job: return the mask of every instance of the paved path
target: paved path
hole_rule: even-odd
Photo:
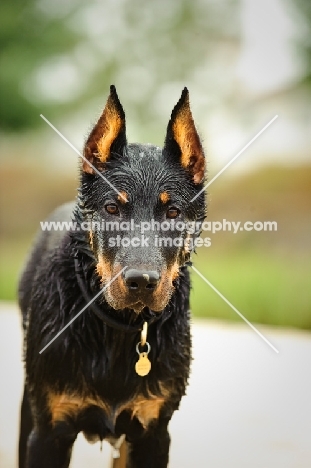
[[[179,411],[174,416],[170,425],[172,441],[170,468],[311,468],[311,334],[260,327],[260,331],[281,351],[277,356],[246,324],[230,325],[212,321],[195,321],[193,328],[195,357],[188,395],[183,401]],[[18,417],[23,375],[21,360],[21,337],[19,317],[15,306],[1,303],[0,311],[0,468],[15,468],[18,425]],[[105,442],[101,453],[99,443],[91,446],[80,436],[75,446],[71,468],[109,468],[110,447]]]

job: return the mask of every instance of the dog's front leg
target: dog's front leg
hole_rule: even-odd
[[[128,457],[127,468],[166,468],[168,465],[170,440],[170,436],[167,428],[168,420],[160,420],[155,424],[154,424],[145,432],[143,436],[135,440],[129,442],[128,447]]]
[[[30,405],[28,394],[26,386],[25,385],[23,399],[21,409],[20,431],[19,444],[19,465],[18,463],[19,468],[25,468],[26,464],[27,441],[28,441],[31,432],[33,428],[33,423]]]
[[[26,467],[24,468],[68,468],[70,462],[72,447],[77,435],[69,424],[65,423],[58,423],[53,429],[49,430],[45,428],[35,428],[30,435],[28,442],[28,449]]]

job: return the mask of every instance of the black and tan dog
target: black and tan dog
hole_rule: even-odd
[[[117,446],[123,438],[126,449],[126,468],[162,468],[168,465],[170,439],[167,426],[186,389],[191,358],[191,341],[189,323],[189,275],[187,270],[192,240],[198,233],[176,228],[195,221],[198,227],[205,217],[204,193],[191,200],[203,187],[205,164],[203,149],[195,127],[189,105],[189,96],[186,87],[174,109],[168,125],[164,148],[148,145],[127,143],[124,112],[115,89],[113,85],[103,113],[86,141],[81,169],[81,182],[76,204],[66,205],[55,211],[50,220],[73,221],[70,231],[40,233],[20,281],[19,296],[24,325],[26,382],[21,414],[21,428],[19,448],[20,468],[64,468],[69,466],[72,445],[81,430],[90,441],[107,439]],[[96,294],[98,298],[76,318],[76,316]],[[53,339],[67,325],[66,329],[50,344]]]

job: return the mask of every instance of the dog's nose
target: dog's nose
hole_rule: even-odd
[[[156,287],[160,279],[160,275],[156,271],[152,271],[132,269],[126,269],[124,276],[125,282],[129,290],[137,292],[152,292]]]

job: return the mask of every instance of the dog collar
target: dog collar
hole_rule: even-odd
[[[115,319],[109,315],[100,307],[94,302],[89,306],[96,315],[107,325],[118,330],[128,333],[136,333],[143,330],[144,323],[147,322],[148,326],[154,323],[160,319],[163,313],[155,314],[149,309],[150,314],[153,314],[149,320],[143,318],[139,324],[133,325],[124,323],[119,321]],[[77,279],[80,290],[85,301],[88,303],[93,299],[89,293],[85,280],[83,267],[79,263],[79,261],[77,257],[74,258],[75,270]]]

